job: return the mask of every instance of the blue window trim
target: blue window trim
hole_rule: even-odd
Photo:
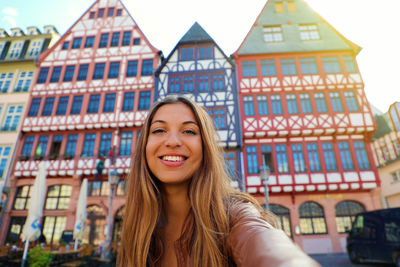
[[[55,116],[56,115],[65,115],[67,110],[69,100],[69,96],[61,96],[59,99],[58,105],[57,108]]]
[[[114,93],[110,93],[106,94],[103,108],[103,112],[114,112],[115,106],[116,94]]]
[[[126,73],[126,77],[136,77],[137,75],[138,61],[136,60],[131,60],[133,61],[128,61],[127,71]]]
[[[70,114],[73,115],[79,114],[81,113],[81,109],[83,100],[83,96],[82,95],[78,95],[73,97],[73,101],[71,107]]]
[[[150,108],[150,104],[151,92],[149,91],[141,91],[139,95],[139,103],[138,110],[148,110]]]
[[[133,111],[134,108],[135,92],[125,92],[124,95],[124,97],[122,111]]]

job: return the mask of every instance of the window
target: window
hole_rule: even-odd
[[[124,97],[122,111],[133,111],[134,105],[134,99],[135,93],[133,92],[125,92],[124,95]]]
[[[130,45],[131,37],[131,33],[130,31],[127,31],[123,32],[122,46],[126,46]]]
[[[198,48],[199,58],[200,59],[211,59],[212,57],[212,47],[210,46],[201,46]]]
[[[343,201],[338,203],[335,207],[336,223],[337,227],[337,231],[340,233],[344,233],[348,230],[350,230],[355,219],[355,216],[357,213],[365,211],[364,207],[359,203],[354,201],[352,201],[346,200],[348,201]]]
[[[316,63],[315,58],[301,58],[300,61],[301,70],[302,74],[317,74],[318,72],[317,66]]]
[[[261,115],[267,115],[269,114],[268,109],[268,100],[266,95],[257,95],[258,110],[258,114]]]
[[[98,18],[102,18],[104,15],[104,10],[105,12],[104,8],[100,8],[98,11],[97,19]]]
[[[9,146],[0,146],[0,179],[4,178],[6,168],[9,156],[10,156],[11,147]]]
[[[289,171],[288,159],[287,156],[286,145],[282,144],[278,144],[275,146],[276,152],[277,162],[278,168],[278,172],[281,173],[288,173]]]
[[[144,92],[140,92],[139,99],[139,105],[138,110],[148,110],[150,107],[150,102],[151,92],[149,91],[142,91]]]
[[[140,43],[140,38],[134,38],[133,41],[133,45],[139,45]]]
[[[213,87],[213,90],[223,90],[224,88],[224,78],[222,73],[213,73],[212,75],[212,79],[211,83]]]
[[[133,136],[131,131],[127,132],[121,132],[120,146],[119,153],[120,156],[127,156],[131,155],[132,140],[132,136]]]
[[[337,170],[336,160],[335,155],[333,150],[333,146],[331,142],[324,142],[326,143],[322,143],[322,147],[323,153],[326,169],[328,171],[333,171]]]
[[[327,111],[327,107],[325,98],[324,93],[314,93],[315,102],[317,109],[318,113],[326,113]]]
[[[7,93],[8,90],[11,83],[11,81],[13,77],[13,73],[2,73],[0,77],[0,89],[1,89],[0,93]]]
[[[333,112],[343,112],[343,108],[342,103],[339,92],[330,92],[329,94],[331,101],[332,108]]]
[[[110,45],[111,47],[115,47],[119,45],[120,33],[121,32],[114,32],[112,35],[111,43]]]
[[[30,109],[28,113],[28,116],[31,117],[37,116],[37,114],[38,114],[41,102],[41,98],[33,98],[31,104]]]
[[[357,72],[357,67],[356,69],[355,63],[353,57],[349,56],[345,56],[343,57],[346,69],[348,73],[353,73]]]
[[[66,71],[65,72],[63,81],[65,82],[72,81],[73,79],[75,67],[74,65],[71,65],[66,67]]]
[[[298,109],[296,95],[294,94],[287,94],[286,97],[288,112],[290,114],[298,114]]]
[[[28,91],[31,84],[32,79],[33,75],[33,72],[21,72],[19,75],[19,76],[16,87],[15,86],[14,92],[26,92]],[[1,89],[1,79],[0,81],[0,91]],[[8,91],[8,88],[7,89]]]
[[[110,94],[106,94],[105,99],[103,110],[103,112],[114,112],[115,103],[116,95],[115,93],[108,93]]]
[[[134,61],[128,61],[127,71],[126,73],[126,77],[136,77],[137,73],[138,61],[136,60],[132,60]]]
[[[46,154],[47,146],[49,138],[48,136],[39,136],[39,139],[36,148],[35,152],[35,156],[39,157],[40,159],[44,158],[45,154]]]
[[[43,229],[42,231],[44,236],[45,236],[47,243],[49,243],[53,244],[58,243],[61,237],[62,233],[65,229],[66,225],[66,217],[64,216],[45,216],[44,219]]]
[[[205,92],[210,91],[209,84],[209,75],[207,74],[199,74],[198,78],[199,80],[199,88],[200,92]]]
[[[215,107],[213,111],[214,111],[213,117],[214,117],[215,128],[218,129],[226,129],[226,115],[225,108],[222,107],[220,108]]]
[[[359,168],[363,170],[365,169],[369,169],[370,167],[369,161],[364,143],[363,141],[354,141],[353,145],[354,145],[356,156]]]
[[[269,27],[263,27],[264,39],[264,41],[268,43],[281,42],[283,41],[283,35],[282,28],[279,26],[273,26]]]
[[[246,116],[253,116],[255,115],[254,108],[253,96],[243,96],[244,114]]]
[[[99,45],[99,48],[102,48],[107,47],[108,43],[109,33],[105,33],[101,34]]]
[[[28,185],[24,185],[17,188],[17,191],[13,207],[14,210],[27,210],[29,207],[30,200],[33,186]]]
[[[52,159],[57,159],[60,153],[61,146],[63,138],[63,135],[54,135],[53,138],[50,150],[49,157],[47,158]]]
[[[95,18],[95,12],[90,12],[89,17],[91,19]]]
[[[38,84],[41,84],[46,83],[47,78],[49,71],[49,67],[42,67],[40,70],[39,75],[37,81]]]
[[[246,147],[247,157],[247,166],[248,174],[258,174],[258,162],[257,151],[257,147],[255,146],[248,146]]]
[[[87,36],[86,38],[84,47],[87,48],[93,47],[95,39],[95,36]]]
[[[4,131],[16,131],[18,127],[20,119],[22,115],[23,107],[23,105],[11,105],[9,106],[8,106],[4,121],[1,130]]]
[[[320,37],[317,25],[315,24],[309,24],[307,25],[299,25],[300,37],[300,39],[304,41],[311,40],[319,40],[320,38]]]
[[[41,115],[44,116],[51,116],[53,110],[54,102],[55,98],[53,97],[47,97],[45,100],[44,108],[43,109]]]
[[[121,16],[122,14],[122,9],[117,9],[116,16]]]
[[[300,95],[299,93],[300,100],[302,111],[305,114],[313,113],[311,104],[310,97],[308,93],[301,93]]]
[[[87,113],[98,113],[98,111],[100,100],[100,94],[93,94],[95,95],[90,95],[89,103],[87,111]]]
[[[295,172],[305,172],[306,170],[306,166],[303,152],[303,148],[301,144],[292,144],[292,151],[294,167]]]
[[[345,100],[347,107],[347,108],[349,112],[354,111],[359,111],[359,110],[355,96],[353,91],[345,91],[344,94]]]
[[[354,167],[351,153],[350,152],[349,143],[345,141],[341,141],[343,142],[338,142],[338,145],[340,153],[340,157],[342,164],[343,169],[346,170],[350,170],[354,169]]]
[[[193,92],[194,84],[194,82],[193,75],[184,75],[184,92]]]
[[[296,67],[294,59],[281,59],[281,70],[283,75],[296,75],[297,73]]]
[[[110,62],[110,66],[108,76],[108,78],[118,78],[119,74],[120,62]]]
[[[82,157],[90,157],[94,155],[94,151],[96,135],[95,133],[87,133],[85,135],[82,152]]]
[[[56,185],[52,186],[49,186],[48,189],[47,196],[45,204],[45,209],[48,210],[64,210],[68,209],[72,190],[72,186],[68,185]]]
[[[281,97],[282,96],[274,94],[276,95],[271,95],[271,101],[272,111],[274,115],[282,115],[283,113],[282,108]]]
[[[61,66],[56,66],[58,67],[53,67],[52,74],[50,79],[50,83],[57,82],[59,82],[60,77],[62,68]]]
[[[261,145],[262,160],[262,164],[264,164],[270,168],[270,172],[273,173],[275,173],[275,169],[273,159],[272,150],[271,145]]]
[[[144,76],[149,76],[153,74],[153,60],[151,59],[149,60],[143,60],[142,64],[142,68],[141,75]]]
[[[109,151],[111,148],[112,133],[102,133],[101,136],[100,140],[99,155],[105,157],[107,156]]]
[[[9,229],[6,240],[6,243],[18,243],[20,239],[20,237],[22,233],[23,226],[25,225],[26,217],[11,217],[11,219]]]
[[[323,63],[324,69],[326,73],[340,73],[341,71],[338,59],[337,57],[324,57],[323,59]]]
[[[194,49],[191,47],[184,48],[186,47],[184,47],[179,49],[180,55],[180,60],[193,60],[194,58]]]
[[[321,171],[320,159],[319,158],[318,148],[316,143],[307,143],[307,148],[309,165],[311,173],[312,172],[316,172]]]
[[[169,88],[168,92],[171,93],[179,93],[180,91],[180,76],[176,75],[170,75],[169,78]]]
[[[235,152],[225,152],[223,153],[224,157],[225,165],[227,168],[227,172],[230,178],[234,179],[232,180],[237,180],[236,169],[236,161]]]
[[[300,228],[301,234],[326,234],[327,230],[324,213],[323,208],[318,204],[314,202],[306,202],[301,205],[299,209],[300,217]]]
[[[72,115],[76,114],[80,114],[81,110],[82,103],[83,99],[83,96],[81,95],[77,96],[75,96],[74,95],[73,100],[70,113]]]
[[[62,50],[68,50],[69,46],[69,41],[64,41],[63,45],[62,46]]]
[[[29,158],[31,154],[32,149],[35,137],[33,136],[27,136],[25,139],[25,140],[24,144],[22,148],[21,155],[26,156]]]
[[[275,2],[275,12],[278,13],[283,13],[284,11],[284,6],[282,2]]]
[[[67,140],[66,148],[65,151],[65,155],[73,157],[75,154],[78,137],[78,134],[69,134]]]
[[[276,74],[275,60],[262,60],[260,61],[261,65],[261,68],[262,76],[275,76]]]
[[[243,77],[257,77],[258,74],[257,73],[256,61],[243,61],[242,64]]]
[[[278,204],[269,204],[269,207],[270,211],[276,215],[279,228],[278,226],[278,228],[282,230],[283,230],[290,238],[292,234],[291,231],[290,213],[289,209],[285,207]]]
[[[107,16],[110,17],[112,17],[114,14],[114,9],[115,8],[111,7],[109,8],[108,8],[107,12]]]
[[[77,80],[79,81],[86,80],[89,67],[89,65],[87,64],[81,64],[79,67],[78,75]]]
[[[95,68],[92,79],[103,79],[105,67],[105,63],[96,63],[95,66]]]
[[[79,49],[81,46],[82,41],[82,37],[77,37],[73,39],[72,47],[70,48],[75,49]]]

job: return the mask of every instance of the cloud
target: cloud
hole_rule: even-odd
[[[9,16],[14,17],[18,16],[18,12],[15,8],[9,7],[5,8],[2,11],[2,13]]]
[[[10,25],[12,27],[17,27],[16,19],[13,17],[5,16],[3,19],[7,21]]]

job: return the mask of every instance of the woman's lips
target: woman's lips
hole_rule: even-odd
[[[176,167],[180,166],[184,164],[187,157],[182,156],[178,155],[164,155],[166,156],[161,156],[160,159],[163,164],[170,167]]]

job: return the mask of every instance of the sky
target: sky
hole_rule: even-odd
[[[400,76],[400,23],[398,19],[400,7],[400,0],[305,0],[311,8],[319,14],[348,39],[363,48],[356,58],[365,86],[366,95],[371,104],[381,111],[386,112],[391,104],[400,100],[400,83],[396,81],[396,77]],[[197,21],[228,56],[236,51],[252,26],[267,0],[129,0],[122,1],[140,28],[152,45],[163,52],[166,57],[185,33]],[[65,33],[80,16],[93,4],[95,0],[0,0],[0,27],[10,32],[11,28],[18,27],[25,31],[30,26],[35,26],[42,30],[45,25],[54,25],[61,35]]]

